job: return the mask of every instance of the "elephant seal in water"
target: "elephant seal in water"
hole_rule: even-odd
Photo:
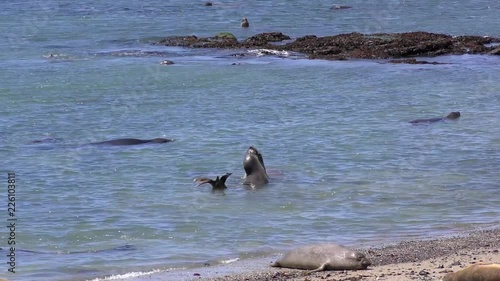
[[[249,23],[246,17],[243,17],[241,23],[241,27],[243,28],[247,28],[249,27]]]
[[[172,61],[170,60],[163,60],[165,61],[161,61],[160,64],[163,65],[171,65],[176,64]]]
[[[333,5],[330,9],[334,10],[349,9],[353,7],[351,6],[343,5],[337,4]]]
[[[63,139],[59,138],[55,138],[47,137],[49,138],[37,139],[31,142],[34,143],[54,143],[59,142]]]
[[[163,143],[175,141],[171,139],[159,138],[158,138],[146,140],[130,138],[126,138],[122,139],[116,139],[107,141],[91,143],[91,144],[96,145],[113,145],[117,146],[126,145],[135,145],[149,143]]]
[[[203,184],[208,183],[212,186],[212,190],[223,190],[227,188],[227,187],[225,184],[226,181],[229,176],[233,174],[231,173],[226,173],[226,174],[222,176],[221,175],[220,179],[218,175],[215,180],[213,180],[209,178],[199,177],[201,178],[196,178],[194,181],[198,183],[197,187]]]
[[[243,164],[244,169],[246,174],[245,178],[244,185],[249,185],[253,187],[260,186],[268,183],[269,179],[266,171],[262,156],[254,146],[250,146],[247,151]]]
[[[453,273],[449,273],[443,277],[443,281],[500,281],[500,264],[476,264],[470,266],[466,268]]]
[[[308,273],[327,270],[351,270],[366,269],[371,263],[363,254],[337,244],[317,244],[313,245],[299,247],[288,252],[280,259],[270,266],[277,267],[282,267],[298,269],[310,270]]]
[[[446,120],[454,120],[459,118],[461,114],[457,111],[458,112],[453,112],[449,113],[446,117],[441,117],[426,119],[418,119],[408,122],[414,124],[429,123],[433,123]]]

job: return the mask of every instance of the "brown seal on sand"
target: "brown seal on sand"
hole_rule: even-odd
[[[247,28],[249,27],[249,23],[246,17],[243,17],[241,23],[241,27],[243,28]]]
[[[408,122],[414,124],[429,123],[433,123],[446,120],[454,120],[458,119],[461,115],[460,112],[456,111],[458,112],[453,112],[449,113],[446,117],[441,117],[426,119],[418,119]]]
[[[290,251],[272,265],[274,267],[282,267],[298,269],[310,270],[308,273],[327,270],[352,270],[365,269],[372,263],[361,253],[350,249],[341,245],[330,243],[328,244],[318,244],[299,247]]]
[[[91,143],[91,144],[96,145],[113,145],[117,146],[124,145],[135,145],[149,143],[163,143],[175,141],[171,139],[159,138],[158,138],[146,140],[130,138],[126,138],[122,139],[116,139],[107,141]]]
[[[232,173],[226,173],[226,174],[222,176],[221,175],[220,179],[218,175],[215,180],[213,180],[209,178],[202,177],[194,179],[194,181],[198,183],[197,187],[203,184],[208,183],[212,186],[212,190],[223,190],[227,188],[227,187],[225,184],[225,183],[227,179]]]
[[[256,187],[261,186],[267,184],[269,180],[265,167],[262,156],[256,148],[252,146],[250,146],[247,151],[243,164],[244,169],[246,174],[245,178],[244,185],[249,185],[252,187]]]
[[[453,273],[448,273],[443,279],[443,281],[500,281],[500,264],[476,264],[470,266],[466,268]]]

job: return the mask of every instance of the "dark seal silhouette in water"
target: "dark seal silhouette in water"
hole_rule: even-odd
[[[213,179],[203,177],[197,178],[194,181],[198,183],[197,187],[203,184],[208,183],[212,186],[212,190],[223,190],[227,188],[227,187],[225,184],[225,183],[227,179],[232,173],[227,173],[224,175],[220,177],[218,175],[215,180],[211,180]]]
[[[244,185],[249,185],[252,187],[256,187],[264,185],[269,182],[269,178],[267,174],[262,156],[256,148],[252,146],[250,146],[247,151],[243,164],[244,169],[246,174],[245,178]]]
[[[161,61],[160,64],[163,65],[171,65],[176,64],[172,61],[170,60],[163,60],[165,61]]]
[[[62,139],[60,138],[53,138],[49,137],[47,138],[37,139],[31,142],[34,144],[47,143],[54,143],[62,141]]]
[[[162,143],[171,142],[175,140],[163,138],[158,138],[146,140],[140,139],[128,138],[124,138],[122,139],[116,139],[107,141],[90,143],[96,145],[111,145],[115,146],[130,145],[136,145],[148,143]]]
[[[335,10],[350,9],[353,7],[351,6],[336,4],[334,5],[329,9]]]
[[[341,245],[331,243],[327,244],[318,244],[299,247],[290,251],[272,265],[274,267],[281,267],[299,269],[310,270],[308,273],[327,270],[353,270],[366,269],[371,263],[365,256],[364,254],[350,249]]]
[[[454,120],[458,119],[461,115],[460,112],[456,111],[458,112],[452,112],[447,115],[448,116],[443,117],[439,117],[427,119],[417,119],[409,122],[409,123],[416,124],[426,124],[433,123],[441,121],[450,120]]]
[[[241,25],[242,28],[247,28],[249,27],[249,23],[246,17],[243,17],[240,25]]]

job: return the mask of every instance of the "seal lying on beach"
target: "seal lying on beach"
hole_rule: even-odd
[[[418,119],[408,122],[413,124],[432,123],[447,120],[454,120],[459,118],[461,114],[457,111],[458,112],[453,112],[449,113],[446,117],[441,117],[426,119]]]
[[[312,245],[299,247],[290,251],[272,265],[274,267],[282,267],[289,268],[310,270],[308,273],[327,270],[351,270],[366,269],[371,263],[363,254],[337,244],[316,244]]]
[[[163,143],[175,141],[171,139],[159,138],[158,138],[146,140],[130,138],[126,138],[122,139],[116,139],[107,141],[90,143],[96,145],[113,145],[117,146],[124,145],[135,145],[149,143]]]
[[[244,185],[249,185],[253,187],[261,186],[267,184],[269,180],[264,164],[262,156],[254,146],[250,146],[247,151],[243,164],[244,169],[246,174],[245,178]]]
[[[221,175],[220,179],[218,175],[215,180],[211,180],[213,179],[203,177],[197,178],[194,181],[198,183],[197,187],[203,184],[208,183],[212,186],[212,190],[223,190],[227,188],[227,187],[225,184],[225,183],[227,179],[232,173],[226,173],[226,174],[222,176]]]
[[[500,281],[500,264],[476,264],[470,266],[466,268],[453,273],[448,273],[443,279],[443,281]]]

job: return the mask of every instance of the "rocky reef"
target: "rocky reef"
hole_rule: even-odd
[[[194,36],[173,36],[167,37],[155,43],[167,46],[179,46],[191,48],[247,49],[252,48],[262,48],[280,51],[291,51],[305,54],[310,59],[344,60],[349,59],[397,59],[421,57],[430,57],[452,54],[456,55],[465,54],[498,54],[498,46],[486,46],[492,43],[500,43],[500,38],[481,36],[455,36],[425,32],[391,33],[366,34],[356,33],[342,34],[331,36],[320,37],[313,35],[308,35],[291,40],[290,37],[279,32],[257,34],[241,41],[236,40],[233,36],[220,36],[201,38]]]

